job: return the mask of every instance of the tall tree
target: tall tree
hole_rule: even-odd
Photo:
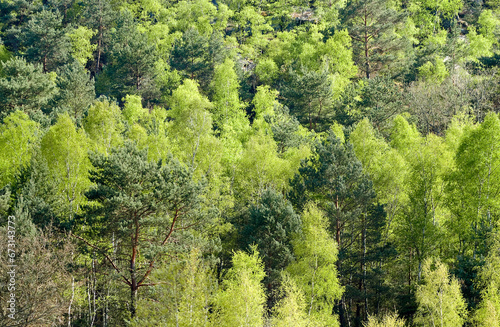
[[[70,46],[70,42],[65,30],[62,25],[62,18],[59,13],[46,10],[43,10],[32,15],[29,21],[22,26],[19,36],[21,45],[24,50],[23,54],[29,62],[42,64],[43,72],[55,71],[58,66],[67,62],[69,56]]]
[[[150,286],[149,279],[157,261],[170,250],[173,239],[182,230],[207,222],[207,213],[201,210],[201,184],[192,181],[191,172],[172,158],[163,163],[149,162],[146,151],[139,151],[133,143],[128,142],[123,147],[113,148],[108,156],[95,153],[91,156],[91,162],[94,168],[90,173],[90,179],[96,186],[86,193],[88,201],[95,201],[98,205],[86,207],[86,220],[92,228],[87,225],[75,232],[76,237],[99,253],[111,266],[130,291],[129,313],[132,318],[136,316],[137,304],[137,293],[139,288]],[[113,251],[111,245],[112,237],[119,241],[119,246]]]
[[[292,246],[291,242],[293,234],[300,232],[300,217],[295,213],[291,204],[286,202],[282,195],[271,189],[267,189],[262,194],[259,200],[256,204],[251,205],[239,225],[241,241],[243,247],[248,249],[251,245],[255,245],[261,256],[266,274],[264,282],[270,295],[276,290],[279,281],[280,273],[294,259]]]
[[[353,40],[354,50],[354,55],[357,65],[367,78],[371,78],[389,62],[396,59],[398,50],[404,45],[404,39],[398,36],[395,32],[396,25],[402,22],[403,16],[391,7],[389,1],[385,0],[352,0],[347,2],[346,6],[341,13],[342,23],[348,30],[350,35]]]
[[[134,94],[141,95],[147,103],[156,101],[159,97],[158,88],[155,82],[156,72],[155,64],[158,59],[156,48],[154,44],[149,41],[146,35],[138,30],[138,26],[133,20],[129,11],[123,11],[117,21],[116,31],[112,35],[112,45],[109,51],[108,62],[103,74],[97,78],[97,82],[96,87],[99,93],[109,96],[113,96],[119,99],[123,98],[126,94]]]
[[[111,42],[111,31],[115,21],[116,15],[111,4],[111,1],[107,0],[91,0],[84,3],[82,14],[82,24],[92,30],[97,31],[92,40],[92,41],[96,46],[95,60],[92,64],[92,69],[94,76],[103,69],[103,57],[107,52]]]
[[[326,69],[319,72],[302,67],[301,70],[290,70],[289,79],[286,84],[282,86],[283,90],[283,95],[286,99],[286,103],[290,109],[291,114],[297,117],[301,123],[309,128],[309,130],[322,131],[328,123],[332,113],[332,103],[333,97],[332,86],[332,80]]]
[[[60,109],[55,111],[69,112],[68,113],[75,123],[81,123],[81,120],[90,105],[91,105],[95,98],[94,80],[90,77],[90,73],[85,70],[83,66],[76,61],[73,62],[60,68],[57,75],[56,84],[60,91],[54,99],[55,103]]]
[[[316,154],[302,163],[299,173],[292,182],[294,189],[291,195],[296,205],[301,209],[308,199],[317,201],[327,216],[330,224],[329,229],[334,235],[339,248],[339,255],[341,259],[337,263],[337,268],[343,278],[342,285],[357,283],[354,287],[362,290],[366,287],[362,282],[358,283],[350,278],[351,264],[344,265],[343,259],[351,257],[361,261],[360,265],[361,271],[365,271],[368,229],[369,222],[373,218],[368,216],[368,210],[375,196],[371,182],[365,173],[350,144],[341,142],[331,130],[316,148]],[[345,298],[343,297],[339,304],[340,324],[347,324],[349,320]],[[357,311],[357,316],[361,315],[361,311]],[[361,303],[357,302],[358,308]]]
[[[90,187],[90,182],[88,178],[88,170],[90,167],[90,162],[88,158],[88,140],[83,129],[77,130],[72,120],[67,113],[59,116],[57,121],[47,132],[43,137],[41,141],[41,154],[43,159],[47,162],[49,170],[49,178],[57,182],[58,214],[62,217],[62,221],[71,223],[77,213],[81,213],[81,207],[85,202],[84,192]]]
[[[332,314],[336,301],[340,299],[343,291],[338,278],[337,263],[338,250],[335,242],[328,232],[328,222],[323,212],[315,205],[311,203],[306,206],[302,218],[302,233],[294,236],[293,243],[294,253],[296,258],[287,269],[292,279],[296,282],[297,286],[303,293],[306,311],[309,320],[315,322],[319,325],[326,325],[330,326],[339,324],[337,318]]]

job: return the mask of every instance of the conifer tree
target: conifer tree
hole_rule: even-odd
[[[403,46],[405,40],[401,38],[395,33],[395,29],[398,23],[402,21],[403,16],[395,10],[390,7],[389,1],[383,0],[350,0],[341,12],[341,17],[343,25],[348,29],[350,35],[353,40],[354,50],[354,56],[358,67],[368,79],[373,77],[377,71],[381,70],[384,64],[396,59],[396,51]]]
[[[44,72],[55,71],[59,65],[65,64],[69,58],[70,42],[62,25],[62,18],[58,12],[53,12],[46,9],[32,15],[29,21],[22,26],[19,36],[21,45],[23,49],[23,55],[29,62],[41,64]]]
[[[255,245],[263,262],[266,275],[264,282],[270,295],[276,289],[278,284],[280,273],[285,267],[293,261],[294,257],[291,243],[292,235],[299,232],[301,223],[300,218],[294,211],[290,203],[286,202],[282,195],[271,189],[267,189],[261,195],[259,201],[255,204],[251,205],[248,211],[242,219],[240,229],[240,235],[243,248],[248,249],[250,246]]]
[[[80,229],[75,232],[76,237],[100,254],[130,291],[129,313],[132,319],[136,316],[138,288],[150,286],[149,278],[155,267],[156,262],[172,251],[173,239],[182,230],[195,227],[208,222],[211,216],[211,210],[202,211],[202,184],[193,182],[191,171],[172,158],[168,158],[164,163],[148,161],[147,152],[138,150],[133,142],[126,142],[123,147],[112,148],[110,155],[95,153],[90,158],[94,168],[90,172],[90,180],[95,186],[86,193],[87,199],[99,205],[86,206],[86,225],[79,225]],[[118,240],[120,245],[116,248],[114,254],[110,253],[112,239]]]
[[[89,106],[94,101],[95,97],[94,80],[90,78],[90,74],[85,70],[83,66],[76,61],[64,66],[58,70],[58,75],[56,80],[56,84],[60,91],[54,99],[55,104],[61,109],[58,112],[68,112],[68,113],[75,123],[80,123]]]
[[[3,64],[2,73],[0,77],[0,94],[1,116],[3,117],[16,110],[20,110],[29,115],[31,119],[38,121],[42,121],[46,120],[41,109],[46,109],[47,103],[53,98],[57,91],[56,85],[50,75],[43,73],[41,66],[28,63],[22,58],[14,57]]]
[[[326,69],[319,72],[302,67],[300,71],[296,70],[291,70],[287,84],[283,85],[283,96],[287,99],[286,103],[290,109],[291,114],[297,117],[299,121],[311,131],[322,131],[327,124],[333,113],[332,108],[333,95],[332,88],[332,80]]]

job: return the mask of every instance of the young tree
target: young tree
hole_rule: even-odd
[[[212,322],[218,326],[225,327],[241,326],[252,327],[263,327],[265,310],[266,297],[263,286],[261,282],[265,276],[264,266],[257,250],[253,247],[251,255],[240,251],[234,253],[232,262],[234,266],[228,270],[224,278],[221,291],[216,295]]]
[[[20,111],[16,111],[7,116],[4,121],[0,126],[0,188],[14,181],[15,175],[28,165],[32,155],[32,151],[36,141],[39,137],[39,124],[29,119],[27,115]]]
[[[311,321],[315,322],[320,326],[333,326],[338,325],[337,317],[332,315],[333,310],[336,301],[340,299],[344,289],[340,285],[337,273],[337,258],[338,250],[335,242],[328,233],[328,222],[322,211],[315,204],[308,204],[306,207],[302,216],[302,233],[294,236],[293,244],[295,259],[287,269],[291,277],[301,291],[308,318]]]
[[[284,274],[279,292],[280,299],[273,309],[273,315],[271,319],[271,325],[274,327],[285,327],[290,326],[305,327],[310,325],[304,309],[306,305],[304,294],[290,277]]]
[[[89,142],[90,148],[94,151],[108,155],[113,147],[119,147],[123,142],[123,136],[124,126],[120,109],[117,104],[104,98],[96,102],[89,108],[88,113],[83,122],[83,126],[91,142]]]
[[[221,131],[229,131],[234,130],[237,134],[241,134],[248,125],[248,121],[245,116],[245,112],[239,98],[239,93],[240,85],[234,67],[234,62],[230,59],[226,59],[222,64],[216,67],[212,84],[214,106],[213,111],[214,122],[217,128]]]
[[[200,327],[209,326],[209,311],[211,302],[216,286],[214,277],[208,264],[201,256],[200,249],[192,248],[189,253],[178,255],[180,261],[161,264],[151,276],[152,281],[158,285],[151,287],[151,292],[146,294],[139,302],[137,317],[133,320],[132,325],[137,327],[156,324],[167,325],[173,325],[185,327]]]
[[[181,231],[208,222],[210,212],[204,212],[201,207],[202,201],[201,197],[202,187],[200,183],[193,182],[190,170],[185,168],[174,159],[168,158],[164,163],[148,162],[147,151],[139,151],[133,143],[127,142],[123,147],[113,148],[108,156],[96,153],[91,156],[91,162],[94,168],[90,173],[90,179],[96,186],[86,193],[87,199],[97,204],[86,208],[86,222],[74,235],[96,251],[109,263],[130,291],[129,313],[132,318],[136,316],[137,304],[137,293],[139,288],[150,286],[149,277],[155,267],[156,262],[164,255],[170,252],[173,239]],[[111,246],[111,238],[115,239],[115,250]]]
[[[76,214],[81,212],[81,207],[85,202],[84,192],[89,188],[91,184],[88,178],[88,170],[91,166],[88,157],[88,140],[83,129],[77,130],[72,120],[67,113],[60,115],[56,123],[47,132],[43,137],[41,141],[41,155],[48,165],[49,173],[49,178],[57,182],[57,189],[56,194],[59,200],[57,208],[58,213],[64,222],[72,222]]]
[[[442,326],[444,327],[461,326],[465,323],[466,317],[466,303],[462,296],[459,283],[454,277],[450,277],[446,266],[441,262],[428,259],[425,262],[423,268],[423,284],[418,286],[416,294],[418,305],[417,315],[415,321],[418,325],[425,326]]]
[[[365,327],[404,327],[405,323],[404,319],[400,319],[397,314],[393,313],[389,313],[391,314],[386,314],[381,317],[382,318],[378,318],[375,316],[369,316],[368,320],[364,326]]]

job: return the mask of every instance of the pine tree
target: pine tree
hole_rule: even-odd
[[[180,235],[178,231],[207,223],[211,216],[210,210],[202,211],[202,184],[193,182],[191,171],[182,166],[179,162],[170,158],[163,162],[148,162],[147,151],[139,151],[133,143],[127,142],[121,147],[112,149],[109,155],[95,153],[90,157],[93,168],[90,172],[90,180],[95,186],[85,194],[89,201],[94,201],[99,204],[86,206],[85,225],[78,225],[82,228],[74,232],[76,237],[95,250],[113,269],[119,278],[126,286],[130,292],[129,312],[132,319],[136,316],[138,288],[151,286],[148,281],[157,261],[164,255],[171,252],[175,235]],[[111,255],[110,248],[112,239],[120,242],[115,254]],[[107,240],[102,243],[100,239]]]
[[[112,45],[109,51],[108,62],[103,74],[98,77],[96,83],[96,88],[99,93],[109,96],[113,96],[119,99],[123,98],[126,94],[134,94],[141,95],[146,103],[156,101],[159,97],[158,88],[155,82],[156,72],[156,64],[158,57],[155,45],[149,41],[146,35],[138,30],[138,27],[128,11],[123,11],[117,21],[116,31],[112,35]]]
[[[296,117],[303,125],[308,127],[310,131],[322,131],[327,124],[333,113],[332,108],[333,93],[332,90],[332,80],[326,69],[319,72],[302,67],[300,71],[296,70],[291,70],[289,76],[289,80],[286,85],[282,86],[282,93],[286,99],[286,103],[290,109],[290,113]]]
[[[294,211],[290,203],[286,202],[282,195],[271,189],[267,189],[261,195],[259,201],[255,204],[251,205],[241,222],[239,227],[242,247],[247,250],[251,245],[255,245],[261,256],[266,274],[264,281],[269,294],[276,290],[279,281],[280,273],[294,259],[292,245],[291,246],[292,235],[299,232],[301,223],[300,218]]]
[[[25,49],[23,53],[26,58],[29,62],[42,64],[43,72],[55,71],[57,67],[67,62],[71,45],[65,30],[62,26],[62,18],[58,12],[53,12],[46,10],[42,10],[41,12],[35,13],[27,23],[22,26],[19,37],[21,46]]]
[[[402,48],[405,40],[399,37],[395,32],[395,27],[402,21],[403,16],[395,10],[390,7],[389,1],[383,0],[350,0],[341,12],[340,16],[343,24],[348,30],[353,41],[354,49],[354,55],[357,65],[367,78],[371,78],[389,62],[396,59],[397,50]]]
[[[90,77],[90,73],[85,70],[83,66],[76,61],[73,62],[60,68],[57,75],[56,84],[60,91],[54,99],[54,104],[60,108],[56,113],[67,112],[75,123],[81,123],[81,120],[90,105],[91,105],[95,98],[94,80]]]
[[[43,74],[41,66],[31,64],[20,58],[15,57],[4,63],[3,64],[2,75],[0,78],[0,94],[1,116],[4,117],[17,110],[21,110],[30,116],[30,118],[39,122],[46,120],[42,112],[57,92],[56,86],[51,76],[47,74]]]

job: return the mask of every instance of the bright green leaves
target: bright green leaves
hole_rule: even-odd
[[[49,172],[49,178],[57,182],[57,197],[60,204],[58,206],[61,216],[67,215],[71,220],[75,214],[80,212],[82,204],[87,203],[83,193],[89,188],[91,184],[88,178],[88,171],[91,166],[87,155],[88,149],[88,140],[83,129],[76,129],[72,120],[67,113],[59,117],[56,124],[49,129],[42,139],[41,144],[41,154],[48,166]]]
[[[488,114],[481,125],[473,128],[469,127],[463,133],[455,158],[456,170],[451,173],[448,185],[449,191],[450,206],[455,217],[453,221],[452,227],[462,241],[471,249],[472,243],[477,245],[477,240],[474,241],[474,234],[481,233],[479,229],[482,224],[490,227],[495,226],[497,214],[500,209],[500,200],[498,195],[500,190],[499,175],[498,168],[500,164],[500,153],[498,149],[500,142],[500,122],[497,114]],[[469,235],[470,239],[465,236]]]
[[[122,113],[125,119],[128,123],[131,126],[144,117],[148,113],[146,108],[142,108],[141,97],[134,95],[127,95],[124,99],[124,107]]]
[[[67,34],[71,42],[72,49],[71,51],[72,55],[81,65],[85,66],[88,61],[92,58],[94,52],[97,48],[97,44],[92,44],[91,41],[92,37],[96,34],[96,31],[88,28],[84,26],[80,26]]]
[[[206,97],[202,96],[199,92],[197,83],[192,80],[186,79],[182,85],[174,91],[170,100],[170,105],[171,109],[168,113],[168,117],[173,119],[168,129],[170,137],[172,153],[184,163],[193,168],[197,177],[210,173],[211,176],[220,172],[220,160],[221,144],[220,140],[215,137],[212,128],[212,116],[210,112],[213,106]]]
[[[291,277],[303,293],[307,314],[310,320],[318,322],[319,326],[330,326],[337,324],[336,317],[332,316],[331,313],[336,300],[340,299],[343,290],[339,283],[336,266],[338,250],[334,240],[333,240],[328,231],[328,222],[322,211],[314,204],[308,204],[306,207],[302,216],[302,233],[295,236],[293,242],[294,248],[294,252],[296,259],[287,269]]]
[[[121,134],[124,128],[122,121],[122,117],[120,109],[116,104],[103,98],[103,101],[98,101],[88,110],[88,114],[84,121],[84,128],[91,142],[91,148],[95,151],[102,153],[108,154],[111,148],[122,144],[123,140]]]
[[[31,121],[27,115],[20,111],[17,111],[12,113],[4,119],[3,123],[0,127],[0,171],[2,172],[0,176],[0,188],[13,181],[17,172],[28,164],[31,158],[33,148],[39,136],[39,124]]]
[[[418,305],[417,317],[415,321],[418,325],[425,326],[436,325],[446,327],[459,327],[463,325],[466,319],[466,303],[461,294],[459,282],[453,277],[449,277],[448,270],[444,264],[438,261],[426,260],[423,269],[423,284],[418,287],[416,294]]]
[[[247,254],[243,252],[236,252],[233,256],[233,267],[227,272],[222,286],[222,290],[218,293],[215,300],[214,315],[214,322],[217,326],[226,327],[240,326],[251,327],[260,327],[264,326],[264,320],[266,297],[263,286],[261,282],[265,276],[263,263],[259,257],[259,253],[254,249],[252,254]]]
[[[214,78],[212,82],[214,109],[213,107],[213,112],[214,122],[219,130],[226,133],[234,133],[237,138],[242,136],[248,128],[248,119],[246,119],[245,114],[239,99],[239,95],[238,91],[240,87],[237,76],[234,70],[234,62],[228,58],[222,64],[217,67],[214,74]]]
[[[160,322],[165,325],[173,325],[185,327],[200,327],[209,326],[209,306],[213,296],[213,292],[216,286],[214,278],[207,263],[202,259],[200,250],[196,248],[192,248],[190,252],[181,256],[182,260],[168,264],[159,264],[158,268],[152,275],[152,280],[159,282],[151,293],[147,294],[145,299],[139,300],[138,312],[137,317],[133,322],[132,326],[137,326],[154,325]]]
[[[272,326],[277,327],[286,327],[290,326],[305,327],[310,325],[305,312],[305,298],[303,293],[289,276],[285,275],[284,276],[280,292],[281,300],[276,304],[273,310]]]

